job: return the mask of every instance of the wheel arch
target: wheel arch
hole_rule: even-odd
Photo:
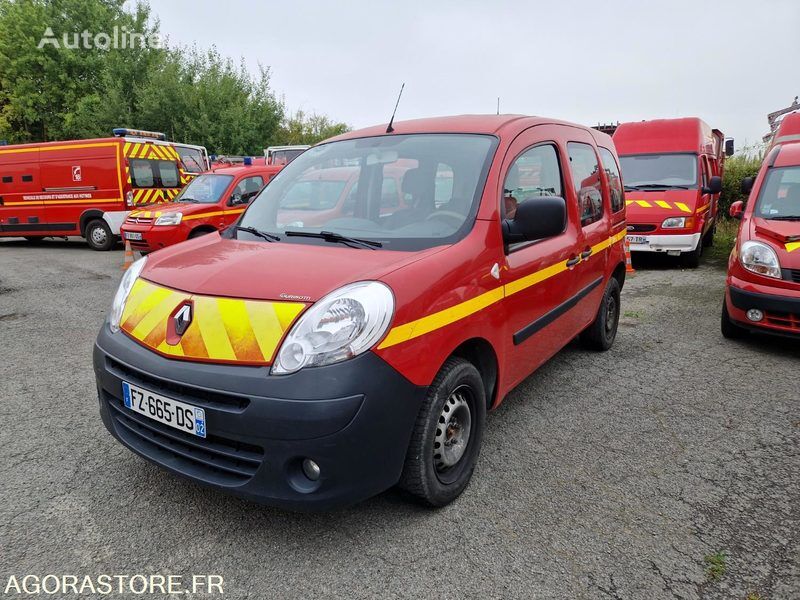
[[[89,222],[96,219],[103,220],[104,212],[98,209],[88,209],[82,213],[79,219],[79,229],[81,237],[85,237],[86,226],[87,226]]]
[[[194,235],[212,233],[218,231],[218,229],[211,225],[207,224],[201,224],[191,229],[187,237],[190,238]]]
[[[624,286],[625,281],[626,277],[626,267],[624,262],[620,262],[614,269],[611,276],[617,280],[619,284],[621,291]]]
[[[474,365],[481,375],[484,385],[488,410],[494,405],[498,387],[498,359],[494,348],[490,342],[483,338],[472,338],[461,343],[447,358],[455,356],[465,359]]]

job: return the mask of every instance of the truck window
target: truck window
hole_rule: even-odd
[[[575,191],[578,200],[581,223],[584,227],[601,219],[603,214],[603,203],[597,156],[591,145],[575,142],[569,142],[567,146]]]
[[[150,188],[155,187],[155,177],[152,166],[153,161],[141,159],[130,159],[129,162],[131,182],[132,186],[136,188]]]
[[[175,163],[168,161],[158,161],[159,178],[160,178],[161,187],[179,187],[179,174]]]
[[[770,169],[760,191],[755,211],[756,216],[766,219],[787,219],[800,218],[800,167],[783,167]]]
[[[184,146],[174,145],[175,149],[179,155],[184,171],[191,173],[199,173],[206,170],[205,159],[201,150]]]
[[[601,161],[609,183],[611,206],[612,212],[616,213],[624,208],[624,194],[622,182],[618,165],[612,153],[607,149],[603,147],[599,147],[601,157]]]
[[[646,187],[655,189],[659,187],[668,188],[672,187],[679,188],[696,189],[698,178],[698,164],[697,154],[649,154],[620,156],[621,168],[624,174],[625,185],[629,188]]]

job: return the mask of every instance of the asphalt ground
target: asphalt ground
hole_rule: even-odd
[[[0,597],[25,597],[3,592],[11,575],[173,574],[190,580],[192,574],[215,574],[224,577],[224,594],[182,597],[264,598],[603,598],[626,599],[697,598],[771,600],[800,597],[800,344],[762,336],[731,343],[718,332],[725,267],[707,261],[696,271],[683,270],[670,260],[643,261],[623,291],[623,315],[615,347],[601,355],[572,344],[517,388],[490,417],[480,461],[471,485],[457,502],[441,510],[422,509],[393,490],[347,510],[326,514],[292,514],[245,502],[177,478],[140,459],[113,440],[99,420],[91,360],[92,345],[120,277],[121,252],[94,253],[79,241],[49,241],[33,246],[17,239],[0,241]]]

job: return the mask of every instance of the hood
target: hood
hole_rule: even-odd
[[[150,255],[141,277],[154,283],[193,294],[260,300],[278,300],[302,302],[314,302],[333,290],[349,283],[365,280],[377,280],[395,270],[442,250],[443,246],[415,252],[406,252],[352,248],[332,243],[323,244],[294,242],[242,241],[222,238],[217,232],[167,248]]]
[[[627,220],[631,223],[661,223],[665,218],[672,217],[689,216],[695,213],[699,196],[697,190],[672,189],[660,191],[647,191],[633,190],[629,192],[625,192]]]
[[[769,241],[773,247],[777,249],[779,259],[783,268],[800,269],[800,221],[779,221],[754,217],[752,221],[750,239]]]

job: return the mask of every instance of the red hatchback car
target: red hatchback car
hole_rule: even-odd
[[[722,334],[729,338],[735,338],[750,330],[800,338],[800,114],[790,114],[784,119],[756,178],[743,180],[743,191],[751,192],[746,206],[741,202],[735,202],[730,209],[731,216],[742,219],[735,247],[730,255],[725,298],[721,319]]]
[[[147,253],[196,237],[225,229],[238,219],[249,203],[268,182],[281,170],[281,166],[250,165],[217,168],[199,175],[186,185],[170,204],[131,212],[121,227],[122,240],[130,242],[132,248]]]
[[[587,127],[536,117],[497,115],[422,119],[350,132],[309,149],[285,167],[253,201],[236,226],[145,257],[127,270],[93,352],[101,415],[106,428],[126,447],[168,470],[234,494],[284,507],[326,509],[359,501],[397,484],[429,505],[441,506],[455,499],[467,486],[478,459],[487,412],[500,404],[508,392],[578,335],[590,349],[608,350],[616,336],[624,277],[625,202],[612,138]],[[312,176],[345,167],[358,170],[352,207],[318,220],[283,222],[280,213],[287,205],[327,211],[331,203],[300,199],[297,182],[339,180]],[[387,178],[400,179],[404,197],[397,210],[385,211]]]

